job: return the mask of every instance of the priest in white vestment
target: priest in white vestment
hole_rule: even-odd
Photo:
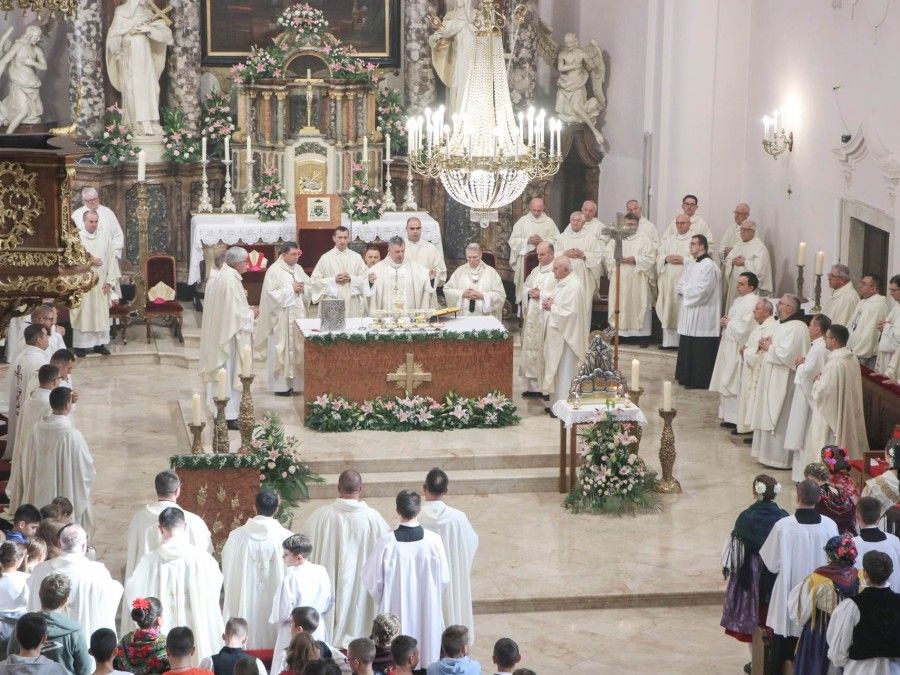
[[[29,596],[28,611],[41,611],[39,592],[42,580],[52,574],[63,574],[71,581],[71,589],[68,601],[62,612],[79,623],[86,636],[99,629],[105,628],[115,631],[116,627],[115,617],[123,592],[123,585],[113,578],[104,563],[87,559],[87,536],[83,528],[77,524],[69,524],[60,531],[59,538],[60,555],[37,565],[28,579]]]
[[[290,643],[292,635],[292,610],[297,607],[306,606],[313,607],[322,618],[331,612],[334,600],[332,583],[325,568],[308,560],[312,547],[311,539],[304,534],[290,536],[283,541],[283,559],[285,567],[284,575],[273,597],[269,621],[277,630],[277,634],[270,675],[279,675],[285,668],[285,651]],[[328,621],[321,621],[313,636],[317,640],[330,641],[330,636],[327,629]]]
[[[882,515],[889,509],[900,502],[900,481],[897,469],[900,465],[900,458],[893,458],[891,467],[879,476],[866,481],[862,491],[862,497],[870,496],[878,500],[881,507]]]
[[[756,292],[757,279],[753,273],[743,273],[736,279],[737,296],[726,314],[720,321],[722,332],[713,372],[710,382],[709,390],[720,394],[718,415],[722,422],[722,426],[737,429],[739,406],[738,399],[741,386],[742,352],[755,325],[754,310],[759,298]]]
[[[805,443],[806,462],[818,461],[823,446],[834,444],[847,449],[852,459],[860,459],[869,448],[865,426],[861,371],[853,353],[846,345],[848,339],[846,327],[832,324],[826,332],[825,343],[829,353],[821,375],[814,383],[812,392],[813,412]]]
[[[420,650],[420,663],[430,664],[440,659],[441,635],[445,627],[443,612],[443,593],[450,580],[450,570],[444,546],[439,535],[422,527],[417,519],[422,506],[420,496],[411,490],[401,490],[395,501],[401,521],[398,528],[381,536],[366,558],[362,572],[362,581],[375,602],[377,613],[389,612],[400,618],[402,634],[417,638]]]
[[[540,243],[545,240],[553,243],[559,234],[559,230],[553,220],[544,213],[544,200],[536,197],[531,200],[528,213],[519,218],[514,225],[508,241],[510,252],[509,262],[514,274],[516,304],[521,303],[525,276],[524,263],[524,257]]]
[[[697,235],[703,235],[707,241],[707,252],[711,257],[715,249],[714,244],[714,238],[708,224],[702,216],[697,215],[698,203],[698,198],[694,195],[689,194],[684,196],[682,203],[682,211],[690,218],[691,226],[689,231],[692,236]],[[671,234],[676,231],[674,218],[665,230],[664,235]]]
[[[363,259],[367,268],[370,268],[382,260],[380,249],[375,243],[368,243],[363,253]]]
[[[850,330],[850,337],[846,347],[851,349],[860,362],[870,368],[874,368],[878,349],[881,332],[878,326],[887,318],[888,310],[887,298],[880,294],[882,281],[879,276],[871,275],[864,275],[860,283],[859,292],[861,298],[857,304],[849,324],[845,326]]]
[[[744,203],[738,203],[734,210],[734,223],[728,226],[722,238],[721,245],[721,254],[723,260],[727,259],[729,254],[736,244],[742,240],[740,232],[741,225],[750,217],[750,208],[748,204]],[[726,306],[730,306],[729,302]]]
[[[121,265],[125,244],[125,236],[118,219],[114,212],[106,206],[101,204],[98,191],[92,187],[84,187],[81,192],[83,205],[72,212],[72,220],[80,231],[84,226],[84,215],[86,211],[91,210],[97,213],[99,220],[99,228],[108,232],[112,240],[112,248],[114,256]],[[121,293],[117,283],[114,289],[117,296],[121,298]]]
[[[604,252],[604,264],[610,279],[608,301],[610,325],[614,325],[614,314],[618,301],[619,315],[619,335],[623,337],[635,337],[648,338],[651,333],[652,298],[651,293],[651,275],[655,272],[656,260],[655,248],[650,240],[637,232],[639,218],[630,213],[625,216],[625,222],[632,234],[622,240],[620,267],[621,292],[617,298],[616,269],[616,242],[610,239]]]
[[[581,288],[577,278],[572,274],[571,259],[559,255],[552,263],[553,274],[557,282],[552,294],[541,301],[542,307],[548,314],[545,336],[542,394],[551,397],[552,401],[567,399],[569,388],[581,362],[585,356],[588,344],[589,321],[583,310],[584,306]],[[550,414],[550,406],[544,409]]]
[[[173,470],[165,470],[155,475],[154,484],[157,501],[145,505],[133,515],[128,528],[125,579],[129,578],[139,562],[145,555],[159,547],[165,541],[159,527],[159,516],[165,509],[175,507],[182,511],[185,521],[185,532],[188,542],[200,549],[211,553],[213,549],[210,532],[206,524],[200,516],[186,510],[177,504],[181,491],[181,480]]]
[[[831,324],[827,316],[823,314],[816,314],[811,318],[808,329],[811,345],[805,356],[798,357],[794,382],[795,386],[791,403],[784,445],[786,450],[792,453],[792,481],[798,482],[804,479],[804,467],[808,464],[804,450],[805,442],[811,417],[811,407],[813,403],[813,390],[814,384],[824,368],[828,353],[825,343],[825,334]]]
[[[46,347],[49,343],[49,338],[46,330],[41,324],[31,324],[25,330],[25,346],[7,370],[7,399],[9,407],[7,418],[7,443],[3,458],[8,461],[12,456],[15,445],[18,419],[28,395],[28,384],[33,374],[43,365],[48,364],[49,358],[46,352]]]
[[[543,381],[545,338],[549,312],[542,307],[542,301],[552,295],[557,283],[553,272],[554,246],[549,242],[542,242],[536,249],[538,257],[538,265],[534,267],[524,283],[523,307],[523,323],[521,333],[521,353],[519,365],[519,375],[524,379],[525,389],[522,395],[526,398],[538,398],[542,396],[541,390]]]
[[[572,261],[573,273],[578,279],[583,291],[584,310],[589,322],[591,317],[593,302],[601,275],[603,252],[596,237],[592,235],[586,230],[583,211],[575,211],[570,215],[569,224],[565,230],[557,237],[554,247],[559,254],[568,257]]]
[[[282,558],[284,541],[292,536],[292,532],[283,527],[274,517],[279,507],[279,495],[270,489],[261,489],[255,500],[256,514],[243,525],[231,531],[221,553],[224,588],[223,615],[226,621],[233,617],[246,619],[248,626],[246,649],[270,649],[276,643],[277,628],[268,622],[272,607],[272,600],[281,584],[285,570]]]
[[[390,529],[384,517],[360,498],[363,486],[359,472],[349,469],[340,474],[337,487],[339,496],[332,503],[315,510],[304,524],[302,531],[308,534],[312,541],[311,561],[324,566],[334,585],[334,611],[321,618],[321,623],[332,637],[332,644],[345,649],[350,641],[368,632],[376,614],[375,602],[364,586],[361,573],[365,559],[377,540]]]
[[[190,662],[196,666],[204,658],[217,653],[221,647],[224,624],[219,602],[223,578],[217,562],[207,551],[192,545],[187,537],[184,514],[179,507],[168,507],[159,514],[159,527],[164,541],[158,548],[143,557],[125,583],[125,603],[130,607],[135,599],[151,596],[160,599],[163,608],[160,629],[163,634],[177,626],[188,626],[195,634],[195,650]],[[132,631],[136,626],[127,613],[123,613],[120,635]]]
[[[90,450],[81,433],[74,428],[68,415],[72,405],[72,391],[65,387],[58,387],[50,392],[49,401],[52,412],[34,425],[29,443],[24,447],[21,459],[24,476],[21,503],[46,505],[58,496],[67,497],[73,504],[73,520],[90,532],[92,524],[90,494],[96,472]]]
[[[456,269],[443,287],[448,307],[459,307],[461,316],[493,316],[501,321],[506,295],[501,278],[494,268],[486,264],[482,259],[482,250],[479,244],[473,242],[466,246],[466,263]]]
[[[694,234],[691,238],[691,255],[694,260],[687,265],[678,286],[678,292],[681,299],[678,322],[679,346],[675,377],[678,382],[687,388],[708,388],[714,367],[720,334],[721,281],[719,268],[712,260],[709,253],[709,245],[705,236]]]
[[[753,416],[754,406],[764,352],[759,347],[760,343],[771,336],[778,324],[773,315],[774,309],[769,299],[759,299],[754,306],[753,315],[756,324],[750,333],[740,355],[742,361],[738,401],[737,434],[746,434],[753,431]]]
[[[761,463],[774,468],[789,468],[791,464],[791,453],[784,448],[785,434],[795,387],[794,383],[798,358],[805,355],[811,345],[808,327],[803,320],[799,299],[795,296],[785,293],[778,302],[777,311],[780,320],[771,337],[762,340],[759,348],[764,352],[753,410],[753,442],[751,454]]]
[[[229,429],[236,430],[242,387],[238,378],[241,371],[240,360],[243,347],[250,344],[254,321],[254,313],[249,306],[246,293],[242,284],[242,276],[249,268],[249,255],[245,249],[231,246],[226,252],[225,264],[222,271],[207,283],[201,329],[199,365],[201,376],[206,384],[208,407],[214,416],[217,410],[212,398],[220,396],[221,386],[218,381],[220,369],[225,371],[225,396],[229,398],[224,413]]]
[[[370,271],[360,255],[349,248],[349,229],[340,225],[335,230],[333,236],[334,247],[320,257],[310,277],[313,283],[312,302],[318,304],[321,299],[340,299],[345,301],[345,318],[358,318],[366,315],[369,291]]]
[[[580,210],[584,218],[584,229],[597,240],[601,254],[605,246],[606,239],[602,232],[605,224],[597,218],[598,206],[596,202],[592,200],[585,200],[582,205]]]
[[[475,625],[472,608],[471,574],[475,555],[479,545],[479,538],[465,513],[446,504],[444,500],[449,488],[448,475],[440,469],[436,468],[428,472],[423,488],[425,502],[419,515],[419,522],[425,529],[436,533],[441,537],[447,557],[450,570],[450,581],[444,592],[443,605],[444,622],[447,626],[462,625],[469,628],[469,646],[475,643]]]
[[[723,282],[725,286],[725,306],[730,307],[736,296],[736,288],[735,281],[740,274],[747,271],[755,273],[759,281],[759,294],[767,298],[773,292],[773,279],[771,262],[769,252],[764,242],[757,235],[757,227],[754,221],[747,219],[740,226],[740,240],[732,247],[723,264]]]
[[[876,326],[881,332],[878,349],[878,354],[875,367],[876,372],[884,374],[895,354],[900,347],[900,275],[896,275],[889,281],[889,292],[890,298],[887,318]]]
[[[392,237],[389,241],[388,257],[369,270],[371,293],[369,300],[370,315],[379,310],[402,311],[411,311],[417,309],[427,309],[433,306],[432,297],[435,293],[436,270],[426,268],[405,258],[405,241],[399,237]]]
[[[637,232],[638,234],[643,236],[652,242],[654,249],[654,257],[657,254],[661,241],[657,226],[642,215],[642,208],[640,202],[635,199],[631,199],[626,202],[626,213],[631,213],[639,217]],[[654,304],[656,300],[658,291],[658,285],[657,270],[655,266],[651,269],[650,278],[651,294]],[[602,243],[605,250],[607,240],[605,238]],[[609,275],[610,271],[605,269],[605,274]]]
[[[30,317],[16,317],[15,322],[11,319],[7,334],[7,361],[11,363],[15,361],[15,358],[25,346],[24,335],[24,330],[28,325],[37,324],[43,325],[48,332],[49,342],[45,351],[50,358],[57,351],[66,347],[63,335],[65,330],[57,325],[57,311],[54,305],[46,303],[37,306],[31,313]]]
[[[429,241],[422,239],[422,224],[420,218],[412,217],[407,220],[406,227],[406,239],[405,254],[406,258],[421,265],[429,270],[435,270],[435,288],[443,287],[447,279],[447,270],[443,252],[441,248]],[[438,307],[437,295],[431,296],[433,310]]]
[[[254,346],[257,351],[266,350],[268,388],[277,395],[290,396],[295,390],[302,391],[303,343],[295,326],[295,320],[306,317],[312,291],[310,279],[298,263],[300,248],[295,242],[289,241],[280,245],[278,258],[266,271],[260,297],[259,315],[254,334]]]
[[[686,214],[679,214],[676,218],[676,233],[666,235],[661,239],[656,258],[656,264],[658,292],[656,304],[656,311],[662,327],[662,348],[676,348],[678,344],[678,318],[680,303],[678,288],[686,263],[692,261],[690,250],[691,236],[689,232],[691,222]]]
[[[832,291],[830,298],[823,305],[822,313],[828,316],[832,323],[849,327],[850,323],[859,300],[859,295],[851,282],[850,270],[846,265],[836,264],[831,267],[827,277],[828,284]]]
[[[110,340],[110,307],[116,300],[115,288],[120,276],[119,264],[115,252],[115,244],[111,231],[99,229],[99,219],[96,212],[88,210],[84,214],[84,227],[78,231],[82,244],[92,259],[93,270],[98,278],[97,284],[85,294],[80,305],[70,311],[70,322],[73,328],[72,343],[77,357],[86,356],[88,349],[105,356],[110,354],[106,346]]]

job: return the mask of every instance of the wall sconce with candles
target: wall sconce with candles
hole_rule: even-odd
[[[775,159],[786,151],[791,153],[793,146],[793,131],[785,131],[785,120],[786,116],[783,108],[781,111],[775,110],[772,117],[766,116],[763,119],[764,131],[764,137],[762,144],[765,151]]]

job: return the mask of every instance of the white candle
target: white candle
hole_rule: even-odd
[[[248,378],[252,373],[253,368],[252,365],[252,354],[250,345],[244,345],[241,350],[241,375]]]
[[[311,70],[312,69],[308,68],[306,70],[306,78],[308,81],[311,80]]]
[[[549,155],[554,155],[554,150],[555,136],[554,132],[555,126],[555,119],[551,117],[550,124],[550,136],[549,151]]]
[[[534,108],[530,106],[527,113],[528,121],[528,145],[531,146],[533,142],[534,130]]]
[[[631,389],[636,390],[639,388],[640,384],[640,361],[637,359],[633,359],[631,366]]]
[[[199,426],[203,421],[203,411],[202,402],[200,394],[193,394],[192,399],[192,425]]]
[[[201,161],[205,162],[207,159],[207,138],[205,134],[201,137]]]
[[[391,157],[391,138],[390,134],[385,134],[385,160],[390,163]]]
[[[137,182],[145,182],[146,178],[146,153],[143,149],[138,152],[138,157]]]
[[[226,136],[224,139],[224,160],[227,161],[230,159],[230,137]]]
[[[806,265],[805,264],[806,243],[801,241],[799,245],[798,254],[798,260],[797,265],[800,266]]]
[[[561,155],[561,130],[562,124],[561,120],[557,120],[556,137],[557,155]]]
[[[362,152],[363,156],[363,163],[368,163],[368,140],[367,135],[363,135],[363,148]]]
[[[820,250],[816,253],[815,270],[815,274],[819,275],[823,274],[824,264],[824,251]]]
[[[762,120],[764,127],[764,139],[768,141],[770,138],[770,120],[768,116],[764,116]]]
[[[521,110],[518,114],[518,131],[521,142],[524,146],[525,139],[524,114]]]
[[[672,382],[667,380],[663,382],[663,410],[668,411],[672,410]]]
[[[226,386],[226,380],[227,374],[225,368],[220,368],[217,372],[216,376],[217,386],[217,398],[222,399],[228,398]]]
[[[252,159],[251,137],[250,134],[247,134],[246,141],[246,160],[248,161]]]

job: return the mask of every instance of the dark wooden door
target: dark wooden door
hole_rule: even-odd
[[[864,224],[863,263],[862,274],[877,273],[886,284],[888,277],[888,253],[890,249],[890,236],[888,232],[868,224]],[[883,287],[880,292],[886,292]]]

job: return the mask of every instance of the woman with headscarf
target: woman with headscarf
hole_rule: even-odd
[[[835,522],[841,534],[848,532],[853,535],[857,534],[857,527],[855,513],[855,505],[859,498],[859,493],[853,485],[851,490],[840,477],[837,484],[832,481],[833,475],[831,468],[824,462],[808,464],[804,470],[804,476],[817,484],[821,491],[820,498],[815,508],[816,512],[829,517]]]

